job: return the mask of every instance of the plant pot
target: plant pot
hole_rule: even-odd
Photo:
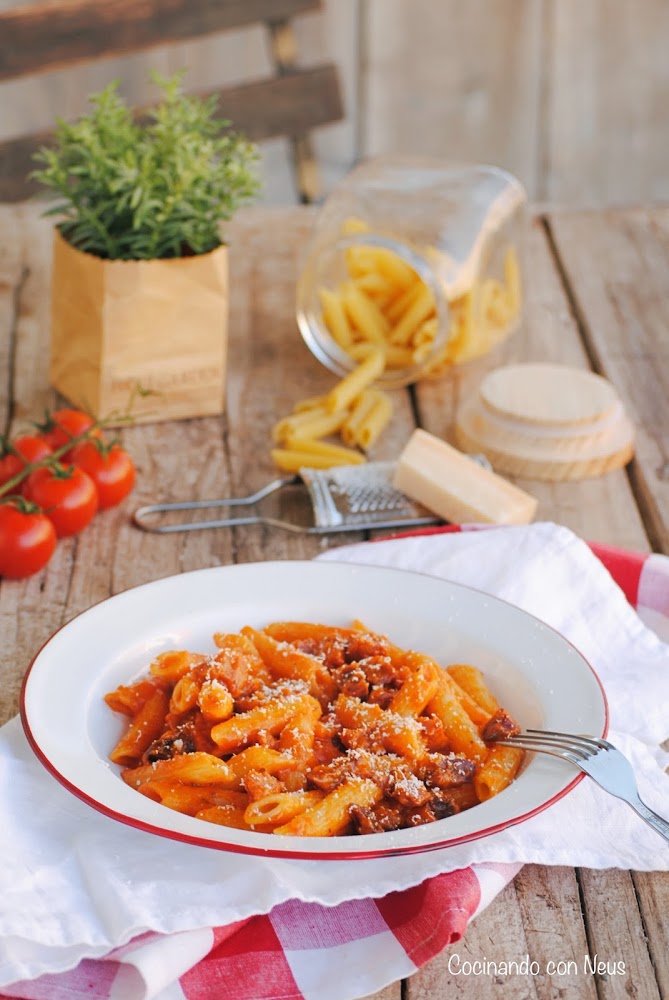
[[[173,259],[127,261],[103,259],[74,249],[56,229],[53,256],[50,383],[72,403],[99,418],[112,419],[131,410],[132,418],[141,423],[219,414],[224,410],[228,309],[228,250],[224,244],[207,254]]]

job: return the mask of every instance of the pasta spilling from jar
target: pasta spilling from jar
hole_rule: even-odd
[[[120,686],[104,698],[111,709],[128,717],[128,726],[110,755],[126,783],[142,794],[184,814],[238,829],[282,835],[316,837],[367,834],[409,828],[443,819],[497,795],[515,778],[524,752],[496,741],[520,729],[493,697],[480,671],[472,665],[454,664],[445,669],[429,656],[401,648],[355,621],[350,628],[295,622],[274,622],[263,629],[244,628],[238,633],[215,634],[215,654],[170,651],[157,656],[139,682]]]
[[[318,289],[322,318],[330,335],[342,350],[359,362],[373,349],[383,348],[386,369],[410,369],[421,365],[421,377],[439,375],[454,365],[465,363],[490,352],[495,345],[508,337],[518,324],[522,306],[522,298],[518,257],[514,246],[509,244],[500,251],[496,267],[454,285],[444,282],[444,292],[449,308],[448,335],[442,349],[435,351],[438,321],[435,297],[430,287],[410,265],[391,249],[362,243],[345,250],[346,278],[335,287]],[[436,274],[451,261],[436,247],[415,247],[434,265]],[[370,230],[366,222],[352,217],[343,222],[341,236],[363,235]]]
[[[299,400],[292,414],[277,421],[272,430],[272,438],[276,446],[271,453],[274,462],[282,471],[297,472],[301,467],[318,468],[331,468],[338,465],[356,465],[366,462],[366,452],[372,448],[390,420],[393,412],[393,405],[389,394],[373,387],[374,381],[384,369],[385,356],[381,348],[370,351],[363,361],[335,384],[326,395]],[[323,440],[326,436],[338,434],[342,443],[338,444]]]

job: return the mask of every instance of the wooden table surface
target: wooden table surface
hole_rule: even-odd
[[[157,578],[198,568],[236,562],[312,557],[323,548],[361,539],[359,534],[318,538],[258,527],[162,536],[143,533],[131,525],[130,512],[140,503],[249,494],[275,475],[269,456],[269,428],[298,398],[327,390],[334,378],[310,355],[296,331],[293,302],[299,250],[314,218],[310,209],[246,210],[227,230],[231,251],[231,334],[226,417],[129,427],[122,435],[138,466],[138,483],[129,503],[104,513],[78,538],[62,541],[46,571],[26,581],[0,583],[0,709],[3,722],[17,712],[21,679],[31,658],[53,631],[80,611],[114,593]],[[431,433],[450,438],[456,405],[489,367],[515,360],[546,361],[593,368],[615,384],[637,429],[637,455],[627,469],[579,483],[518,482],[539,498],[538,519],[561,522],[586,539],[641,550],[669,553],[669,207],[583,213],[545,212],[533,220],[529,238],[526,327],[491,359],[453,377],[395,393],[396,415],[371,458],[395,458],[417,422]],[[669,996],[669,875],[612,870],[601,871],[529,865],[471,926],[463,940],[445,951],[405,983],[396,983],[377,994],[375,1000],[560,998],[564,1000],[651,1000]],[[57,401],[47,384],[50,228],[33,206],[0,207],[0,428],[13,434]],[[448,957],[456,951],[462,960],[535,960],[542,972],[533,979],[450,975]],[[582,973],[584,955],[625,962],[625,975],[597,976]],[[549,961],[577,963],[579,974],[546,974]]]

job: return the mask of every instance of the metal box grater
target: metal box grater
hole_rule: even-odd
[[[145,505],[134,513],[134,523],[144,530],[159,533],[166,533],[255,524],[262,524],[296,532],[313,534],[379,528],[405,528],[439,523],[440,518],[396,489],[392,484],[394,462],[377,462],[358,465],[340,466],[325,470],[302,467],[299,475],[275,480],[248,497],[239,498]],[[302,524],[262,511],[261,506],[266,499],[288,488],[299,486],[311,502],[310,517]],[[155,524],[150,521],[156,515],[224,507],[232,516],[204,521]],[[244,514],[233,514],[237,508],[249,512]]]

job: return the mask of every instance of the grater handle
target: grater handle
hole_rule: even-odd
[[[301,480],[299,476],[293,476],[273,480],[255,493],[246,497],[196,501],[188,501],[145,505],[137,509],[133,515],[133,523],[144,531],[155,533],[171,533],[198,530],[205,528],[227,527],[256,524],[260,523],[283,528],[301,533],[305,529],[291,523],[265,517],[259,514],[251,514],[233,517],[188,523],[178,523],[165,525],[149,523],[152,517],[159,514],[177,511],[185,511],[220,508],[234,509],[252,506],[271,494],[287,486],[299,484]]]

